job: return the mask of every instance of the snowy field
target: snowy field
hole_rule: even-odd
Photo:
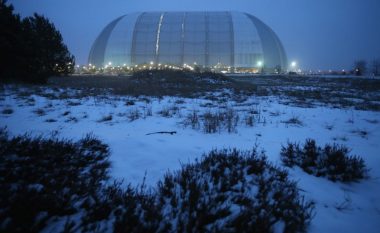
[[[316,202],[316,214],[309,228],[309,232],[379,232],[380,225],[380,111],[358,110],[349,107],[333,108],[321,104],[308,107],[289,104],[286,97],[272,96],[250,97],[243,101],[224,101],[199,98],[165,97],[161,98],[106,95],[74,97],[81,90],[44,88],[42,94],[23,95],[23,87],[4,86],[0,94],[0,127],[6,127],[12,135],[28,133],[32,135],[55,136],[78,140],[90,132],[110,146],[112,167],[111,173],[114,178],[137,185],[145,179],[146,184],[152,186],[169,170],[181,169],[181,165],[191,162],[213,149],[231,148],[246,149],[257,148],[264,151],[270,161],[281,167],[280,154],[281,146],[289,142],[304,142],[308,138],[316,139],[317,145],[323,146],[327,143],[342,144],[352,149],[351,154],[362,157],[370,170],[368,179],[355,183],[332,182],[325,178],[309,175],[298,168],[288,169],[292,179],[296,180],[306,198]],[[232,121],[229,125],[223,124],[219,125],[214,133],[207,133],[201,118],[205,113],[215,114],[221,112],[230,112]],[[48,95],[57,95],[61,92],[68,94],[68,98],[49,98]],[[171,134],[158,132],[176,132]]]

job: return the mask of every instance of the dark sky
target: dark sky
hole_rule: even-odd
[[[24,17],[31,15],[35,12],[42,14],[49,18],[61,32],[65,42],[76,58],[77,64],[86,64],[90,48],[97,35],[109,22],[117,17],[131,12],[142,11],[173,11],[177,10],[188,11],[207,11],[229,10],[247,12],[256,16],[273,29],[282,41],[288,56],[289,61],[295,60],[302,69],[350,69],[355,59],[365,59],[369,61],[375,58],[380,58],[380,0],[175,0],[67,0],[63,1],[53,0],[9,0],[8,2],[13,4],[17,13]]]

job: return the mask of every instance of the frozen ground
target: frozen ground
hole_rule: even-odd
[[[300,107],[287,104],[286,97],[251,97],[243,102],[180,98],[176,97],[153,98],[147,97],[93,96],[74,98],[48,98],[45,94],[71,91],[67,89],[54,90],[47,88],[43,91],[45,95],[21,95],[22,91],[7,87],[2,90],[0,98],[0,127],[6,127],[14,135],[28,133],[35,135],[57,135],[65,138],[78,139],[91,132],[111,147],[112,177],[136,184],[141,183],[146,173],[146,183],[153,186],[168,170],[179,169],[183,163],[190,162],[214,148],[227,148],[250,149],[256,146],[266,151],[269,160],[281,166],[279,153],[281,148],[287,141],[303,143],[306,138],[314,138],[319,145],[336,142],[352,149],[351,153],[363,157],[370,170],[369,179],[356,183],[345,184],[311,176],[296,168],[290,170],[291,177],[298,182],[306,198],[316,201],[316,215],[311,224],[309,232],[378,232],[380,225],[380,112],[356,110],[352,108],[332,108],[321,105],[312,108]],[[188,115],[194,113],[201,115],[206,112],[216,112],[231,108],[240,118],[230,134],[224,126],[215,133],[208,134],[203,131],[202,122],[194,129],[187,123]],[[176,134],[150,134],[160,131],[176,131]],[[251,117],[253,125],[247,124],[248,117]]]

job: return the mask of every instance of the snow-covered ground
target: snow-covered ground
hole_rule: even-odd
[[[297,181],[305,197],[316,201],[316,214],[309,228],[310,232],[379,232],[380,225],[380,112],[325,107],[305,108],[284,104],[286,101],[277,97],[251,97],[240,103],[232,101],[226,102],[219,102],[203,99],[190,99],[174,97],[156,98],[147,97],[141,98],[113,96],[95,96],[69,99],[49,98],[37,95],[23,96],[12,88],[5,88],[0,95],[0,127],[6,127],[12,135],[28,133],[35,135],[57,135],[65,138],[78,139],[91,132],[110,146],[112,167],[111,174],[114,178],[135,184],[141,183],[146,175],[146,184],[153,186],[169,170],[179,169],[182,164],[193,161],[212,149],[232,148],[251,149],[256,146],[265,151],[269,160],[282,167],[279,153],[281,148],[287,141],[303,143],[306,138],[316,139],[318,145],[322,146],[327,143],[336,143],[343,144],[352,149],[351,154],[361,156],[368,166],[370,178],[359,182],[346,184],[312,176],[297,168],[289,169],[291,178]],[[233,109],[240,117],[235,132],[229,133],[222,127],[217,133],[209,134],[204,133],[201,126],[197,130],[185,124],[186,116],[192,113],[217,112],[226,109]],[[248,115],[253,117],[253,126],[246,125],[245,119]],[[176,131],[176,134],[149,134],[160,131]],[[296,124],[290,123],[289,119],[296,119],[300,122]],[[46,89],[45,93],[55,93],[50,89]],[[67,92],[68,88],[60,91]]]

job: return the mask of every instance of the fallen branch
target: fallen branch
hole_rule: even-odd
[[[146,135],[159,134],[170,134],[171,135],[176,134],[176,131],[157,131],[159,132],[154,132],[146,134]]]

